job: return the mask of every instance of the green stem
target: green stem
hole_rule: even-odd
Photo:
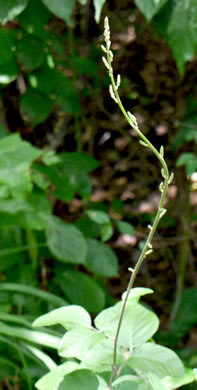
[[[159,160],[162,166],[163,170],[163,174],[164,180],[163,184],[162,193],[159,206],[152,226],[144,247],[138,260],[133,270],[129,281],[125,298],[123,303],[118,325],[115,337],[114,345],[113,364],[112,371],[109,384],[109,390],[111,390],[114,377],[117,373],[117,354],[118,340],[121,327],[129,295],[130,291],[134,284],[136,277],[143,262],[145,258],[148,253],[149,248],[151,248],[151,242],[158,225],[160,219],[166,196],[169,182],[169,175],[168,168],[164,160],[163,155],[158,152],[157,150],[138,128],[137,123],[135,124],[130,117],[124,108],[118,93],[116,85],[113,74],[113,70],[111,64],[112,61],[109,49],[107,52],[107,60],[109,67],[108,69],[114,94],[121,111],[128,122],[131,126],[145,143],[152,151],[156,156]]]

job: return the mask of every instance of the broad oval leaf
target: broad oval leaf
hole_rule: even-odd
[[[86,241],[82,234],[75,226],[68,224],[61,220],[55,217],[49,217],[48,220],[48,227],[46,231],[46,235],[49,248],[53,254],[57,259],[61,261],[66,262],[77,264],[86,264],[87,246]]]
[[[61,390],[74,390],[78,389],[83,390],[98,390],[99,382],[97,376],[90,371],[88,370],[83,369],[81,370],[73,371],[65,376],[58,389]]]
[[[118,275],[118,260],[115,254],[112,250],[112,249],[107,246],[104,244],[98,241],[93,239],[89,239],[88,241],[87,239],[88,246],[88,250],[86,262],[87,268],[94,273],[98,275],[109,277],[116,276]]]
[[[156,0],[135,0],[135,2],[137,6],[149,22],[153,17],[163,6],[167,1],[168,0],[161,0],[156,2]]]
[[[86,355],[89,350],[95,345],[102,341],[105,337],[103,333],[99,332],[95,329],[82,326],[79,326],[67,332],[62,339],[62,340],[59,347],[59,355],[67,358],[72,357],[76,358],[82,361],[83,361],[83,359]]]
[[[83,273],[77,271],[71,270],[67,270],[63,275],[59,277],[60,286],[68,300],[73,304],[81,305],[89,312],[94,313],[98,313],[104,308],[105,304],[105,295],[104,290],[100,287],[98,283],[89,276]]]
[[[159,321],[156,315],[151,311],[139,304],[134,300],[128,300],[125,312],[120,331],[119,339],[118,343],[122,346],[128,348],[132,348],[143,343],[148,340],[154,335],[157,330],[159,325]],[[122,306],[122,302],[119,302],[114,306],[103,311],[95,318],[95,323],[96,327],[105,333],[106,335],[114,337],[116,333]]]
[[[65,329],[69,330],[75,327],[76,326],[83,325],[90,326],[91,324],[91,318],[89,314],[85,309],[80,306],[74,305],[69,305],[71,306],[62,307],[54,310],[38,318],[33,322],[32,326],[37,327],[51,326],[52,325],[61,324]]]
[[[71,20],[72,13],[74,9],[75,4],[75,0],[42,0],[42,1],[49,10],[57,16],[62,19],[70,26],[72,26],[72,18]]]
[[[151,372],[149,372],[148,375],[148,379],[151,385],[153,390],[166,390],[166,388],[161,381],[156,375]]]
[[[38,390],[51,390],[58,389],[58,387],[62,381],[65,375],[69,374],[69,373],[78,369],[79,369],[79,364],[75,362],[70,362],[68,361],[55,368],[41,378],[35,385]]]
[[[173,376],[178,377],[184,375],[184,368],[182,363],[178,356],[171,350],[165,347],[152,343],[146,343],[139,346],[134,350],[132,355],[127,361],[127,365],[135,370],[140,373],[144,373],[151,372],[155,374],[160,378],[167,376]]]

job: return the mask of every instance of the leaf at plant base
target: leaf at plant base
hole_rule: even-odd
[[[180,338],[187,334],[190,329],[197,324],[197,312],[196,308],[197,296],[197,288],[193,287],[185,290],[182,295],[178,309],[178,310],[175,316],[171,323],[171,330],[176,336]]]
[[[138,302],[141,296],[147,295],[148,294],[152,294],[154,291],[151,289],[147,288],[135,287],[136,288],[132,288],[129,294],[128,300],[129,299],[134,299]],[[127,291],[122,294],[122,299],[124,302],[125,296],[126,298]]]
[[[87,241],[88,245],[88,251],[87,255],[86,264],[87,268],[92,272],[98,275],[109,277],[116,276],[118,275],[118,260],[115,254],[112,250],[112,249],[107,246],[104,244],[96,240],[92,239],[88,239]]]
[[[104,212],[99,210],[88,210],[87,209],[86,214],[93,222],[100,224],[105,224],[110,223],[110,219],[107,213]]]
[[[159,321],[156,315],[151,311],[139,304],[134,300],[128,300],[126,308],[125,313],[121,327],[120,331],[119,340],[119,345],[128,348],[132,348],[143,343],[148,340],[154,335],[157,330],[159,325]],[[103,311],[96,317],[94,321],[97,328],[104,332],[106,335],[114,337],[116,333],[122,306],[122,302],[120,302],[115,305]]]
[[[60,344],[58,352],[60,356],[67,358],[72,357],[80,360],[83,361],[83,359],[91,348],[95,345],[102,341],[105,337],[103,333],[99,332],[93,328],[79,326],[67,332],[63,337]]]
[[[42,0],[42,1],[50,11],[56,15],[58,17],[64,20],[70,26],[72,26],[72,18],[71,20],[72,13],[74,9],[75,4],[75,0],[55,0],[57,1],[51,0]]]
[[[19,40],[17,48],[17,55],[18,61],[22,66],[25,71],[32,71],[38,68],[42,65],[45,56],[43,42],[39,39],[31,34],[23,34],[22,38]]]
[[[55,368],[41,378],[35,385],[38,390],[51,390],[58,389],[58,387],[62,381],[65,375],[69,374],[69,373],[78,369],[79,369],[79,364],[75,362],[70,362],[68,361]]]
[[[165,347],[152,343],[144,343],[146,344],[139,345],[133,352],[131,357],[127,361],[127,365],[135,370],[139,373],[145,373],[150,372],[155,373],[160,378],[167,376],[174,376],[178,377],[184,375],[184,369],[183,365],[181,361],[175,353],[171,350]]]
[[[97,23],[99,23],[100,19],[100,15],[101,15],[102,8],[105,2],[105,0],[93,0],[95,11],[95,16],[94,16]]]
[[[145,384],[144,380],[136,376],[132,375],[125,375],[121,376],[113,382],[112,387],[112,389],[117,390],[139,390],[142,388],[138,386],[141,385],[139,384],[145,385]],[[145,386],[144,389],[145,390],[146,390]]]
[[[182,386],[193,382],[195,379],[194,370],[193,370],[190,368],[185,368],[185,371],[183,376],[179,377],[164,377],[166,378],[162,379],[162,382],[167,389],[172,390],[177,389]]]
[[[144,0],[135,0],[135,2],[137,6],[144,15],[149,22],[153,17],[164,5],[167,1],[168,0],[161,0],[156,3],[155,0],[148,0],[150,1]]]
[[[197,160],[197,158],[195,154],[193,153],[189,153],[190,152],[186,153],[182,153],[178,159],[176,163],[177,168],[178,167],[184,165],[186,165],[196,160]]]
[[[9,192],[14,198],[21,197],[26,192],[31,192],[32,186],[30,179],[30,167],[33,161],[40,156],[42,152],[38,149],[34,147],[29,143],[21,140],[20,136],[18,134],[14,134],[6,137],[0,140],[0,183],[5,184],[8,188]]]
[[[83,390],[98,390],[99,381],[98,380],[97,376],[90,371],[88,370],[83,369],[81,370],[74,371],[66,375],[58,388],[58,390],[67,390],[65,389],[74,390],[78,389]]]
[[[32,125],[35,126],[40,123],[41,123],[47,119],[51,112],[53,108],[53,104],[52,100],[45,95],[34,89],[30,87],[28,87],[26,91],[22,96],[20,100],[20,109],[23,115],[26,120],[32,122]]]
[[[56,217],[51,217],[47,219],[48,223],[48,227],[46,231],[46,235],[49,248],[53,254],[57,259],[61,261],[66,262],[77,264],[85,264],[86,262],[87,248],[87,244],[85,239],[80,231],[74,226],[63,221]]]
[[[1,23],[5,23],[9,20],[12,20],[24,10],[27,5],[29,0],[0,0],[0,21]]]
[[[130,224],[130,223],[123,221],[116,221],[116,226],[117,224],[118,231],[124,234],[133,235],[134,233],[134,229],[133,225]]]
[[[153,390],[166,390],[166,387],[165,387],[160,379],[160,378],[157,377],[154,373],[150,372],[148,374],[148,379],[151,385]]]
[[[77,326],[83,325],[86,326],[90,326],[91,324],[91,318],[88,312],[82,307],[75,305],[70,305],[68,306],[62,307],[54,310],[46,314],[41,316],[34,321],[32,325],[34,327],[38,327],[49,326],[58,324],[62,325],[65,329],[69,330]]]
[[[47,8],[44,5],[41,0],[29,0],[29,2],[27,6],[23,12],[19,15],[18,19],[20,24],[28,33],[33,34],[43,35],[43,27],[47,24],[49,20],[51,15]]]
[[[105,294],[102,288],[89,276],[81,272],[72,270],[67,270],[59,279],[60,286],[64,293],[66,297],[71,303],[83,306],[88,312],[93,313],[98,313],[104,308],[105,304]]]

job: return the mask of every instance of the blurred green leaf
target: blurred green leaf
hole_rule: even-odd
[[[47,119],[50,114],[51,113],[53,108],[53,104],[52,100],[45,95],[34,89],[30,87],[28,87],[26,91],[22,96],[20,100],[20,109],[25,119],[31,122],[32,122],[33,127]]]
[[[54,0],[42,0],[42,1],[50,11],[56,15],[58,17],[64,20],[70,26],[72,26],[72,21],[71,17],[74,9],[75,4],[75,0],[56,0],[54,3]]]
[[[19,40],[16,53],[17,53],[18,62],[20,63],[25,71],[30,71],[34,70],[38,68],[42,65],[45,56],[43,43],[36,37],[31,34],[23,34],[22,38]]]
[[[6,63],[0,64],[0,84],[8,84],[16,79],[19,72],[19,70],[18,66],[16,62],[16,58],[13,58],[12,60]]]
[[[71,390],[75,390],[80,388],[80,390],[99,390],[99,386],[98,388],[99,383],[98,379],[96,375],[90,371],[83,369],[75,371],[74,371],[66,375],[61,383],[59,387],[59,390],[63,390],[67,389]]]
[[[27,5],[29,0],[0,0],[0,22],[5,23],[10,20],[12,20],[24,10]]]
[[[100,20],[100,16],[101,14],[102,8],[105,2],[105,0],[93,0],[93,2],[95,10],[95,19],[98,24]]]
[[[61,288],[69,302],[73,304],[80,305],[85,308],[88,312],[93,313],[97,313],[103,309],[105,305],[105,294],[103,289],[89,276],[83,273],[76,271],[72,270],[67,271],[58,277],[58,279]]]
[[[86,241],[80,231],[74,226],[63,221],[58,218],[54,217],[50,217],[48,220],[48,227],[46,231],[46,235],[49,247],[51,251],[57,259],[64,262],[68,262],[76,264],[86,264],[87,246]]]
[[[2,65],[6,63],[9,63],[15,56],[15,54],[13,48],[14,43],[13,42],[11,34],[10,35],[9,30],[6,30],[2,28],[0,28],[0,50],[1,54],[0,59],[0,65]]]
[[[111,223],[108,224],[104,225],[101,231],[101,236],[102,242],[106,242],[107,241],[112,237],[114,229],[113,231],[113,227]]]
[[[15,375],[15,374],[18,370],[18,366],[15,364],[10,360],[4,357],[0,357],[0,380],[10,377]]]
[[[88,250],[86,262],[87,269],[96,274],[107,277],[112,277],[118,276],[118,260],[115,254],[112,250],[112,249],[107,246],[104,244],[96,240],[92,239],[88,239],[87,241],[88,245]]]
[[[135,2],[137,6],[144,15],[149,22],[153,17],[164,5],[167,1],[168,0],[162,0],[155,2],[155,0],[135,0]]]
[[[168,42],[171,48],[178,67],[181,74],[183,74],[184,70],[184,66],[187,61],[192,59],[194,55],[196,50],[197,38],[197,5],[196,0],[190,0],[186,6],[185,0],[180,0],[176,1],[172,12],[170,21],[168,27],[168,34],[167,36]]]
[[[150,372],[148,374],[148,379],[151,385],[153,390],[166,390],[166,388],[162,383],[162,382],[154,373]]]
[[[79,364],[75,362],[73,362],[68,361],[64,363],[55,368],[41,378],[35,385],[38,390],[53,390],[58,387],[65,375],[79,368]]]
[[[30,179],[30,167],[33,161],[41,155],[41,151],[31,145],[31,144],[21,140],[20,136],[18,134],[14,134],[6,137],[0,140],[0,183],[5,184],[8,188],[11,195],[16,198],[23,196],[24,193],[31,191],[32,185]]]
[[[187,334],[190,329],[197,324],[197,313],[196,309],[197,295],[197,288],[193,287],[192,287],[185,290],[182,295],[178,309],[178,310],[175,317],[171,323],[171,330],[178,338],[182,337],[186,334]]]
[[[29,0],[27,7],[25,9],[18,17],[19,22],[22,27],[30,34],[37,34],[42,36],[43,34],[43,27],[47,24],[49,20],[51,15],[47,8],[44,5],[41,0]]]
[[[107,213],[103,212],[104,211],[94,210],[88,210],[87,209],[86,214],[93,222],[100,224],[105,224],[110,223],[110,219]]]
[[[116,221],[116,226],[117,224],[118,231],[124,234],[133,235],[134,233],[134,229],[133,225],[130,224],[130,223],[123,221]]]

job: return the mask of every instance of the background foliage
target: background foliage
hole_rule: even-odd
[[[167,203],[168,213],[160,223],[160,228],[154,241],[155,252],[141,270],[136,284],[153,288],[157,293],[146,300],[161,316],[161,328],[156,338],[165,345],[172,345],[191,367],[195,367],[197,361],[195,326],[197,322],[196,305],[197,296],[196,281],[196,174],[197,168],[196,145],[197,141],[196,88],[197,5],[195,0],[129,0],[121,4],[115,1],[35,0],[0,0],[0,138],[0,225],[1,233],[0,256],[0,300],[1,304],[0,319],[0,379],[2,389],[31,389],[36,380],[47,372],[42,360],[50,367],[54,365],[45,353],[46,346],[57,345],[57,334],[47,330],[45,347],[37,348],[44,336],[31,328],[31,321],[50,310],[69,303],[81,305],[93,315],[112,305],[126,287],[128,267],[135,263],[147,233],[147,224],[151,223],[158,201],[158,176],[159,168],[150,152],[139,148],[138,140],[121,117],[108,94],[109,81],[102,64],[100,45],[102,41],[103,15],[108,15],[112,26],[112,47],[116,54],[115,72],[123,74],[121,94],[126,108],[135,114],[142,131],[150,137],[155,146],[165,145],[167,164],[175,173],[175,180],[170,186]]]

